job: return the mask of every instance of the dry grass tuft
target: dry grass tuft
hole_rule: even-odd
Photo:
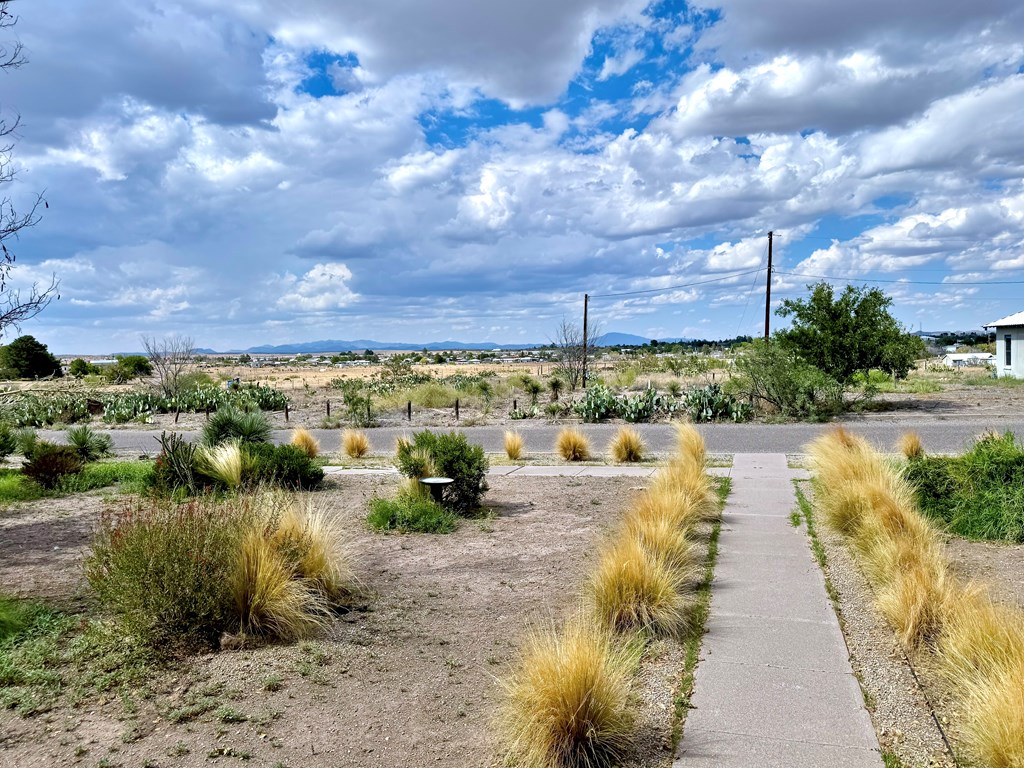
[[[688,497],[703,520],[717,515],[717,503],[711,478],[705,474],[703,466],[689,460],[674,458],[656,474],[651,486],[652,493],[661,494],[678,494]]]
[[[290,443],[304,452],[310,459],[318,457],[320,447],[320,443],[306,428],[298,427],[292,433]]]
[[[629,517],[641,520],[659,521],[663,519],[671,522],[672,526],[684,533],[688,534],[704,515],[703,499],[697,495],[653,486],[640,494],[633,503]]]
[[[1024,762],[1024,664],[1018,664],[1007,666],[1002,666],[982,679],[968,682],[961,694],[964,714],[962,730],[968,749],[976,764],[996,768],[1022,768]]]
[[[952,602],[956,597],[955,583],[948,573],[944,563],[935,563],[926,558],[910,564],[903,570],[893,574],[891,579],[876,592],[876,600],[879,610],[894,628],[902,644],[909,649],[917,647],[924,641],[934,638],[942,628],[943,620]]]
[[[632,463],[642,461],[646,448],[642,438],[638,431],[629,427],[620,427],[610,444],[610,455],[616,463]]]
[[[408,436],[404,435],[399,435],[395,441],[395,450],[396,454],[400,454],[411,449],[412,447],[412,443]]]
[[[644,630],[664,635],[677,636],[687,630],[692,614],[692,602],[684,593],[686,575],[673,569],[669,565],[653,555],[635,538],[624,538],[607,546],[600,556],[598,564],[591,580],[590,591],[596,616],[608,627],[620,631]]]
[[[271,540],[293,569],[294,575],[314,586],[329,599],[336,602],[352,593],[356,580],[346,549],[346,539],[336,517],[310,499],[301,500],[296,498],[291,500],[279,517]]]
[[[245,461],[240,445],[237,441],[227,441],[213,446],[200,446],[197,453],[203,472],[221,482],[231,489],[237,489],[241,484]]]
[[[1024,668],[1024,616],[1019,609],[995,602],[986,591],[972,585],[967,593],[949,607],[937,645],[937,652],[943,664],[943,672],[954,690],[986,677],[1003,668]]]
[[[512,430],[508,430],[504,432],[504,449],[509,460],[518,460],[522,457],[525,447],[525,442],[522,436],[518,431]]]
[[[919,434],[913,431],[910,431],[903,434],[899,439],[897,445],[898,450],[908,459],[918,459],[925,455],[923,444]]]
[[[599,768],[620,763],[626,756],[631,745],[635,713],[630,698],[631,675],[635,662],[634,655],[600,627],[577,618],[560,630],[535,631],[527,640],[519,668],[505,684],[506,700],[499,722],[508,755],[524,768]]]
[[[643,516],[632,513],[627,515],[623,522],[623,528],[620,538],[631,538],[637,541],[646,552],[688,581],[695,575],[697,566],[693,548],[687,537],[686,531],[678,526],[673,518],[668,516]]]
[[[322,597],[295,578],[285,558],[275,545],[259,531],[253,530],[244,536],[239,549],[237,562],[231,580],[231,588],[240,622],[240,631],[250,634],[263,634],[287,640],[296,639],[310,635],[326,623],[329,616],[328,607]]]
[[[367,455],[371,448],[369,440],[365,433],[359,430],[346,429],[342,432],[341,441],[342,448],[346,455],[352,458],[361,458]]]
[[[591,453],[589,441],[585,435],[578,429],[568,427],[561,429],[556,438],[556,451],[566,461],[585,461],[591,458]]]
[[[682,422],[675,424],[677,451],[681,459],[690,461],[703,468],[706,463],[706,449],[704,440],[696,428],[691,423]]]

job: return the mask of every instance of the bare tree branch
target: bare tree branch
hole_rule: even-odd
[[[556,375],[564,380],[572,391],[585,384],[582,380],[584,369],[584,355],[583,332],[581,327],[563,318],[555,332],[555,337],[551,340],[557,349],[558,357],[558,363],[555,370]],[[599,327],[595,324],[588,328],[586,349],[588,355],[600,333]]]
[[[194,342],[191,337],[173,336],[158,340],[154,337],[142,336],[141,341],[157,375],[160,388],[166,396],[173,396],[178,393],[180,380],[191,364],[194,356]]]

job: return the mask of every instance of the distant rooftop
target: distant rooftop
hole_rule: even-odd
[[[1024,326],[1024,311],[1022,311],[992,322],[986,323],[984,327],[1003,326]]]

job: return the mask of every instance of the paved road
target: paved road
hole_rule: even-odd
[[[900,434],[910,429],[918,430],[928,451],[939,453],[958,452],[967,447],[977,435],[987,429],[1010,430],[1024,439],[1024,416],[1013,415],[1002,419],[990,417],[923,418],[919,420],[884,421],[871,418],[841,422],[850,430],[863,435],[881,450],[891,451]],[[697,425],[711,453],[803,453],[805,445],[831,425],[799,424],[729,424]],[[123,454],[155,453],[157,449],[156,437],[160,432],[149,430],[111,430],[116,450]],[[528,453],[550,453],[560,426],[522,421],[514,425],[525,437]],[[667,453],[673,448],[673,429],[667,424],[636,425],[652,452]],[[501,452],[505,426],[468,427],[463,430],[472,442],[481,444],[487,452]],[[392,453],[396,437],[420,427],[408,428],[379,428],[367,430],[375,453]],[[602,452],[617,428],[614,424],[587,424],[580,427],[590,436],[595,450]],[[311,430],[326,451],[336,451],[340,443],[340,430]],[[62,432],[40,431],[42,437],[60,440]],[[288,431],[275,431],[274,438],[280,441],[288,439]]]

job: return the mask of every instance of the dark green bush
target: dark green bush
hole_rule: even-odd
[[[225,406],[218,409],[210,418],[204,427],[202,434],[202,441],[205,445],[213,446],[230,439],[237,439],[244,444],[265,443],[269,442],[271,430],[270,424],[264,415],[258,411],[244,412],[230,406]]]
[[[373,498],[370,503],[370,512],[367,519],[368,525],[376,530],[427,533],[450,533],[458,526],[458,518],[453,512],[425,497],[408,494],[404,494],[395,499]]]
[[[8,423],[0,422],[0,461],[7,458],[10,455],[14,453],[17,448],[17,436]]]
[[[83,461],[87,462],[94,461],[112,455],[113,442],[110,435],[96,432],[86,425],[81,425],[67,430],[66,435],[68,445],[74,449]]]
[[[478,512],[482,497],[487,488],[485,478],[488,467],[488,461],[481,446],[470,444],[464,434],[455,432],[441,433],[423,431],[414,434],[412,442],[400,444],[397,456],[398,467],[402,473],[409,477],[416,477],[416,453],[425,452],[430,456],[436,469],[442,476],[452,478],[454,482],[445,487],[442,498],[442,505],[458,514],[468,516]]]
[[[915,487],[920,507],[925,514],[941,523],[952,533],[969,538],[1024,542],[1024,451],[1016,444],[1013,433],[1008,432],[1003,435],[990,434],[980,438],[970,450],[958,457],[923,456],[907,462],[907,477]]]
[[[753,401],[762,408],[786,416],[825,421],[845,410],[844,389],[838,381],[815,367],[801,360],[792,352],[779,343],[756,340],[746,347],[735,361],[739,375],[730,381],[731,393]]]
[[[249,455],[250,461],[247,477],[242,480],[248,486],[267,485],[274,485],[293,490],[317,488],[322,482],[324,477],[324,470],[303,451],[295,446],[287,444],[276,446],[263,443],[244,445],[242,450]]]
[[[17,451],[26,459],[31,458],[32,453],[39,441],[36,430],[30,427],[25,427],[16,431],[15,436]]]
[[[85,464],[73,447],[62,445],[57,445],[39,440],[32,449],[30,459],[23,465],[22,470],[23,474],[36,482],[45,489],[54,489],[63,477],[81,472]]]

